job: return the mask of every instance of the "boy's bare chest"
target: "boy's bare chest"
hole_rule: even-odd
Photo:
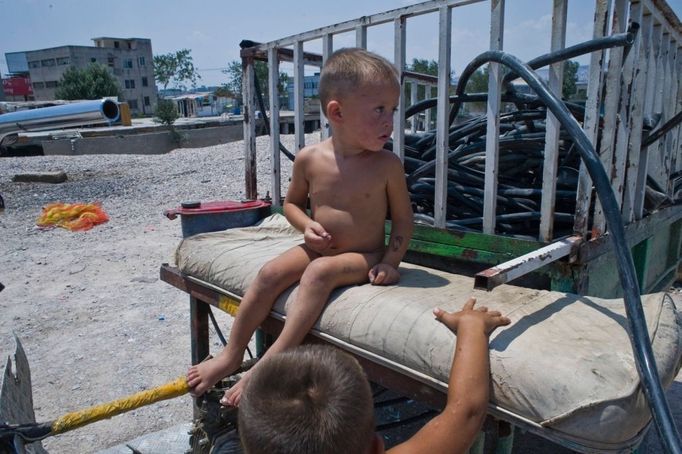
[[[357,201],[379,197],[385,197],[385,176],[361,162],[353,165],[339,166],[333,165],[319,166],[309,179],[309,192],[312,199],[320,198],[340,202],[344,200]]]

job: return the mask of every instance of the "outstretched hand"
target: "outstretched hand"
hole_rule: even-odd
[[[307,246],[314,251],[320,253],[327,249],[330,245],[333,237],[326,231],[322,225],[317,222],[313,221],[306,226],[304,232],[304,241]]]
[[[487,307],[483,306],[473,309],[477,300],[471,296],[460,311],[449,313],[439,308],[434,308],[433,312],[437,320],[442,323],[454,333],[455,333],[464,326],[480,326],[488,337],[497,327],[507,325],[511,323],[510,319],[501,315],[500,311],[488,311]]]
[[[379,263],[370,269],[368,276],[369,282],[373,285],[390,285],[398,282],[400,278],[400,275],[397,269],[392,266],[388,264],[383,263]]]

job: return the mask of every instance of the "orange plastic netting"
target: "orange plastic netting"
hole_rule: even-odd
[[[45,228],[59,227],[74,231],[82,231],[91,229],[93,226],[109,221],[108,215],[105,213],[100,204],[96,203],[87,204],[81,203],[70,204],[62,203],[52,203],[43,207],[41,215],[36,222],[37,226]]]

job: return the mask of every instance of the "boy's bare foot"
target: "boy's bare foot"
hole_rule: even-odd
[[[251,371],[248,371],[242,375],[241,379],[232,387],[226,391],[223,397],[219,402],[224,406],[229,406],[238,407],[240,402],[243,391],[248,381]]]
[[[222,353],[216,357],[190,367],[187,374],[187,381],[190,388],[190,394],[194,396],[199,396],[203,394],[221,379],[238,369],[240,364],[239,359],[233,360]]]

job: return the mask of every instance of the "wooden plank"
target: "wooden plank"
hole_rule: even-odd
[[[604,72],[605,58],[605,51],[596,51],[591,54],[590,67],[583,128],[592,145],[596,150],[600,115],[600,109],[602,89],[602,76]],[[581,161],[576,198],[576,211],[574,225],[574,232],[584,235],[587,233],[592,195],[592,180],[584,164]],[[608,18],[610,14],[611,4],[609,0],[595,0],[595,9],[593,35],[594,40],[608,35]]]
[[[333,52],[333,35],[329,34],[323,35],[322,46],[323,65],[331,55]],[[321,136],[321,140],[325,140],[331,136],[331,129],[328,120],[325,115],[321,104],[320,107],[320,116]]]
[[[623,201],[623,217],[626,224],[630,223],[636,219],[636,201],[638,197],[643,200],[643,194],[637,196],[635,191],[643,191],[644,179],[646,175],[646,158],[641,151],[644,110],[644,106],[647,95],[647,78],[651,48],[651,42],[653,27],[653,17],[648,11],[644,11],[640,3],[633,4],[633,17],[637,17],[641,26],[640,31],[636,37],[631,52],[637,52],[632,94],[631,114],[629,119],[630,139],[628,146],[628,155],[626,169],[626,177]],[[643,171],[640,175],[643,166]]]
[[[396,113],[393,120],[393,153],[399,156],[402,162],[404,159],[404,141],[405,119],[405,107],[404,84],[403,75],[405,70],[406,50],[406,18],[402,16],[394,19],[394,64],[398,72],[399,78],[401,85],[400,96]]]
[[[553,238],[553,226],[556,189],[556,181],[559,151],[560,122],[552,113],[547,111],[544,157],[543,171],[540,226],[539,239],[544,242],[550,242]],[[565,48],[567,15],[567,0],[554,0],[552,18],[551,53]],[[562,97],[563,69],[564,61],[549,65],[549,89],[560,98]]]
[[[668,54],[670,46],[670,35],[663,28],[659,58],[657,65],[657,76],[654,104],[654,114],[660,117],[655,127],[661,126],[666,120],[666,113],[665,102],[669,94],[667,91],[669,83],[668,58]],[[666,178],[667,172],[665,158],[664,137],[655,142],[649,146],[649,174],[664,190],[667,186]]]
[[[450,69],[451,29],[452,11],[447,5],[439,8],[439,44],[438,77],[437,123],[435,185],[434,210],[434,223],[436,227],[444,228],[446,221],[447,183],[447,156],[449,148],[449,103]]]
[[[623,48],[618,47],[610,49],[608,69],[606,77],[606,91],[604,105],[604,117],[599,152],[602,164],[613,184],[613,168],[615,141],[620,94],[620,75],[623,59]],[[626,29],[627,0],[616,0],[612,17],[612,33],[623,33]],[[606,228],[605,218],[600,201],[596,199],[592,236],[600,236],[605,232]]]
[[[275,206],[281,206],[281,169],[279,144],[280,140],[280,123],[279,116],[280,112],[279,99],[279,63],[277,55],[277,49],[273,48],[268,50],[268,84],[270,107],[270,140],[271,162],[271,192],[272,204]]]
[[[625,190],[626,168],[628,157],[628,148],[631,144],[632,135],[631,130],[632,126],[631,119],[633,112],[641,101],[633,98],[634,82],[634,73],[639,55],[638,45],[641,37],[638,33],[634,42],[624,59],[621,75],[620,101],[616,124],[616,136],[614,160],[613,165],[612,186],[614,194],[623,214],[624,219],[627,224],[626,211],[622,204]],[[636,1],[631,4],[630,17],[630,22],[642,23],[642,4]]]
[[[676,94],[675,99],[676,99],[675,110],[674,108],[675,113],[682,112],[682,81],[679,80],[682,78],[682,47],[682,43],[678,42],[676,65],[676,74],[674,78],[677,82]],[[671,169],[674,172],[680,171],[679,167],[682,162],[682,126],[678,125],[673,133],[673,137],[675,138],[675,142],[673,142],[673,149]]]
[[[410,81],[410,106],[417,104],[417,99],[418,83],[415,81]],[[414,114],[411,119],[411,131],[413,134],[417,132],[418,115]]]
[[[257,194],[256,139],[255,125],[257,121],[255,117],[256,106],[254,76],[254,60],[250,58],[242,58],[242,94],[244,103],[243,110],[243,129],[245,153],[245,195],[247,199],[257,199]]]
[[[294,44],[294,117],[295,139],[295,148],[297,152],[305,146],[304,121],[304,75],[303,52],[303,42],[301,41]]]
[[[655,94],[657,90],[658,73],[659,69],[658,64],[662,34],[662,27],[652,19],[652,34],[650,43],[649,56],[647,64],[646,95],[644,103],[644,118],[650,118],[653,114]],[[638,171],[638,175],[634,194],[635,198],[634,202],[635,220],[643,219],[646,184],[646,179],[648,174],[649,158],[649,148],[641,150]]]
[[[486,142],[485,187],[483,213],[483,232],[489,234],[495,234],[495,224],[497,189],[497,180],[499,169],[499,114],[501,95],[500,89],[502,76],[501,65],[492,61],[489,65],[489,76],[487,110],[486,115],[487,119]],[[490,50],[503,50],[504,21],[504,0],[491,0],[490,46]]]

